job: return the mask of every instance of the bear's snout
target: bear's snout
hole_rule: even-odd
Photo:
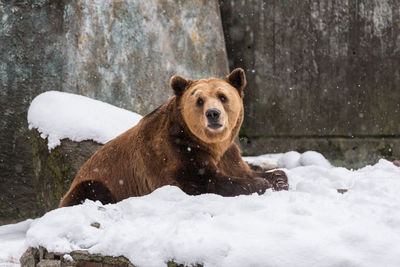
[[[208,122],[208,127],[213,129],[217,129],[223,126],[220,122],[219,124],[219,120],[221,112],[217,109],[215,108],[211,108],[213,109],[208,109],[205,114],[207,118],[209,123]]]
[[[217,122],[219,119],[221,113],[218,109],[212,108],[214,109],[209,109],[206,111],[206,115],[207,119],[211,122]]]

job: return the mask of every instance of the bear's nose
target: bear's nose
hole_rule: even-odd
[[[206,111],[206,115],[207,119],[211,122],[215,122],[218,121],[220,115],[220,111],[218,109],[212,108],[214,109],[209,109]]]

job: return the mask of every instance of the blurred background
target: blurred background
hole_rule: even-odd
[[[37,134],[29,131],[26,118],[29,105],[33,98],[42,92],[54,90],[81,94],[145,115],[167,100],[173,94],[168,85],[169,77],[176,74],[189,78],[223,77],[236,67],[245,69],[248,82],[245,99],[245,118],[239,140],[244,155],[313,150],[321,152],[335,165],[356,168],[374,163],[380,158],[394,159],[400,157],[400,3],[396,0],[270,0],[266,1],[168,0],[0,0],[0,224],[18,221],[30,217],[35,217],[54,207],[80,165],[100,145],[71,144],[50,153],[38,138]],[[48,204],[47,195],[54,191],[58,192]],[[75,163],[66,163],[71,156]]]

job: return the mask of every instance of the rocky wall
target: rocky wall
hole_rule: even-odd
[[[242,142],[242,149],[250,154],[257,154],[278,151],[299,150],[303,147],[315,149],[327,155],[331,152],[328,146],[318,147],[318,143],[339,138],[346,140],[347,148],[340,153],[348,153],[348,149],[357,151],[358,143],[363,142],[369,147],[367,153],[374,154],[373,159],[386,156],[378,151],[391,144],[386,139],[400,139],[400,2],[388,0],[329,0],[289,1],[285,0],[249,1],[220,0],[221,12],[230,67],[242,67],[247,71],[248,83],[245,99],[245,121],[240,135],[251,142]],[[355,153],[351,161],[358,160],[358,164],[371,163]],[[400,157],[400,152],[393,151],[392,156]],[[270,138],[281,139],[280,145]],[[373,146],[383,141],[384,145],[380,146]],[[312,146],[305,146],[304,139]],[[259,145],[248,145],[253,141]]]

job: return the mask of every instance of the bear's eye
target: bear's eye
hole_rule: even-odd
[[[197,105],[201,106],[205,103],[204,102],[202,98],[198,98],[197,103]]]
[[[226,99],[225,95],[221,94],[219,95],[218,96],[218,97],[222,103],[225,103],[227,101],[227,97]]]

